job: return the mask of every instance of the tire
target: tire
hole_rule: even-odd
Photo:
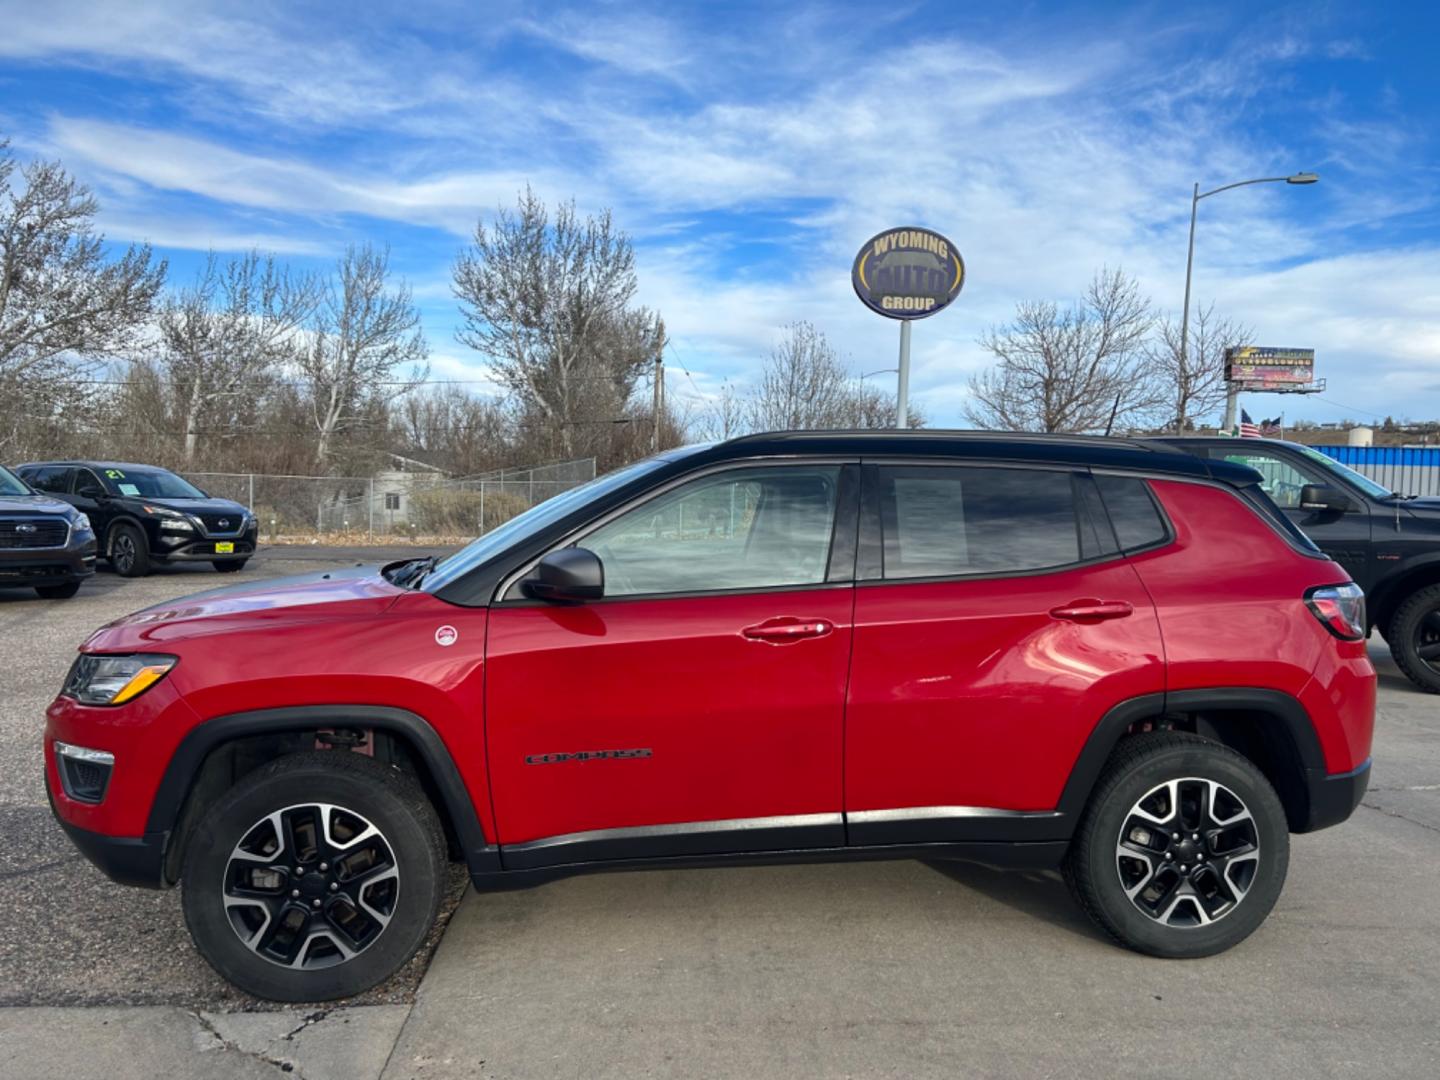
[[[109,560],[116,573],[123,577],[140,577],[148,574],[150,567],[148,543],[142,531],[133,525],[121,524],[116,527],[111,537],[109,551]]]
[[[215,560],[212,564],[216,571],[224,573],[231,572],[238,572],[243,569],[249,559],[243,560]]]
[[[1128,737],[1117,749],[1095,787],[1062,868],[1072,893],[1093,921],[1121,946],[1157,957],[1192,958],[1215,955],[1243,941],[1264,921],[1280,894],[1288,870],[1289,836],[1285,810],[1269,781],[1248,759],[1224,746],[1191,734],[1163,732]],[[1206,826],[1184,809],[1203,798],[1216,815]],[[1178,803],[1190,829],[1176,829],[1163,810]],[[1153,859],[1138,857],[1135,836],[1148,841]],[[1204,837],[1200,846],[1188,840],[1186,832]]]
[[[182,879],[184,917],[198,951],[223,978],[256,997],[285,1002],[325,1001],[357,994],[390,977],[418,951],[435,921],[446,881],[446,850],[441,824],[417,781],[399,770],[345,750],[290,754],[244,776],[204,814],[185,846]],[[234,883],[264,887],[264,898],[236,897]],[[306,835],[336,844],[349,837],[344,849],[310,844]],[[308,807],[328,806],[326,828]],[[286,828],[290,841],[274,851],[280,834],[276,826]],[[367,842],[364,825],[378,831]],[[363,933],[341,930],[347,923]],[[353,883],[340,886],[347,873]]]
[[[1440,693],[1440,585],[1433,585],[1417,591],[1401,604],[1392,617],[1385,636],[1396,664],[1412,683],[1429,693]]]
[[[73,597],[78,593],[81,583],[77,581],[73,581],[64,584],[44,586],[36,586],[35,590],[40,597],[47,599],[68,599]]]

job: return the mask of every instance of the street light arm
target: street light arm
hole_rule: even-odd
[[[1239,187],[1253,184],[1273,182],[1291,182],[1293,178],[1286,176],[1281,177],[1259,178],[1228,184],[1203,193],[1199,193],[1194,196],[1196,201],[1224,191]]]

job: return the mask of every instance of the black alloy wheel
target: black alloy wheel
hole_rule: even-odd
[[[110,542],[109,558],[112,566],[119,575],[125,577],[136,577],[143,576],[149,571],[149,555],[148,546],[142,533],[132,525],[118,525]]]
[[[1244,899],[1254,881],[1261,855],[1259,834],[1250,811],[1235,793],[1217,781],[1196,777],[1185,777],[1162,782],[1136,801],[1124,819],[1116,845],[1116,868],[1124,891],[1133,904],[1149,918],[1168,926],[1201,926],[1230,915]]]
[[[352,809],[325,803],[305,803],[279,809],[256,822],[231,852],[222,887],[227,916],[244,946],[270,962],[291,968],[320,968],[350,960],[374,944],[387,927],[395,911],[401,885],[400,872],[390,843],[374,825]]]

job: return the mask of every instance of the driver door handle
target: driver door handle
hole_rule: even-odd
[[[1051,609],[1050,615],[1057,619],[1086,623],[1128,617],[1133,613],[1133,605],[1124,601],[1106,601],[1090,599],[1071,601],[1069,604]]]
[[[819,637],[829,634],[833,628],[832,624],[822,619],[788,619],[783,621],[774,620],[748,627],[742,630],[743,636],[749,639],[776,644],[784,644],[809,638]]]

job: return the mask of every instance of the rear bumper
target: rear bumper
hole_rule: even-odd
[[[1329,774],[1311,769],[1305,770],[1309,799],[1309,811],[1303,827],[1294,831],[1309,832],[1335,825],[1347,820],[1362,800],[1368,788],[1372,761],[1367,758],[1358,768],[1342,774]]]

